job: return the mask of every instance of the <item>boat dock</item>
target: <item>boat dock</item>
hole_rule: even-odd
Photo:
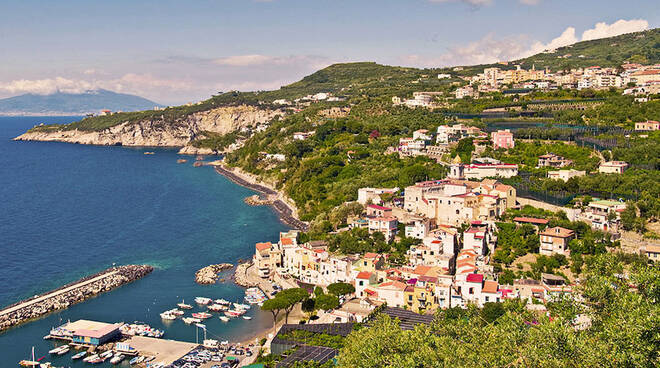
[[[198,346],[198,344],[172,340],[154,338],[138,336],[134,336],[124,342],[125,343],[136,349],[139,355],[150,357],[155,357],[154,362],[159,363],[163,363],[167,365],[179,359],[187,354]]]
[[[0,331],[4,330],[51,312],[69,307],[101,293],[106,292],[141,278],[153,271],[153,267],[145,265],[128,265],[124,266],[113,267],[99,273],[84,278],[56,289],[19,302],[0,310]]]

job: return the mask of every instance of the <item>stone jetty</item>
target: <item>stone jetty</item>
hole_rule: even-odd
[[[247,273],[248,269],[253,265],[253,262],[249,261],[244,263],[239,264],[236,269],[234,275],[234,282],[238,285],[244,287],[251,287],[259,285],[254,282],[250,281]]]
[[[64,309],[72,305],[139,279],[153,271],[153,267],[146,265],[124,265],[110,268],[101,272],[84,278],[56,289],[19,302],[0,310],[0,331],[7,329],[56,310]]]
[[[233,267],[233,265],[228,263],[222,263],[220,264],[216,264],[205,267],[197,271],[195,275],[195,281],[199,284],[214,284],[219,277],[218,274],[221,271],[229,269]]]

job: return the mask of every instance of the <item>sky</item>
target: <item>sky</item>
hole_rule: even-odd
[[[58,91],[75,93],[100,88],[143,96],[159,103],[174,105],[201,100],[221,91],[236,90],[246,91],[276,89],[335,62],[372,61],[384,64],[423,67],[462,65],[511,60],[580,41],[660,27],[660,10],[656,0],[295,0],[97,0],[21,0],[0,2],[0,98],[27,93],[48,94]]]

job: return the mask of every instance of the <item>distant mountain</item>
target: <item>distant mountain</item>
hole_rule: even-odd
[[[77,94],[58,92],[49,95],[25,94],[4,99],[0,99],[0,115],[79,115],[91,113],[98,113],[104,109],[115,111],[133,111],[148,110],[160,105],[147,99],[134,95],[117,93],[107,90],[99,89]]]

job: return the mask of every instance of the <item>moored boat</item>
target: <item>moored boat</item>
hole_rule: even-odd
[[[66,346],[66,345],[60,349],[61,350],[57,352],[57,355],[63,355],[69,352],[70,350],[69,346]]]
[[[243,316],[242,318],[246,320],[250,320],[253,318],[249,316]]]
[[[229,322],[230,318],[229,318],[226,316],[221,316],[218,318],[224,322]]]
[[[196,297],[195,300],[196,303],[202,305],[207,305],[212,301],[210,298],[202,297]]]
[[[83,359],[83,362],[90,362],[99,358],[99,355],[97,354],[93,354]]]
[[[177,304],[178,307],[182,309],[191,309],[194,308],[190,305],[185,303],[185,300],[182,300],[182,302]]]
[[[124,355],[120,353],[114,355],[112,359],[110,361],[111,364],[117,364],[121,362],[124,358]]]
[[[209,313],[205,312],[200,312],[196,313],[192,313],[192,316],[195,318],[202,319],[206,319],[211,317],[213,316]]]
[[[83,358],[87,353],[86,351],[83,351],[76,354],[71,357],[72,360],[75,360]]]
[[[197,323],[201,322],[201,319],[196,318],[192,317],[187,317],[182,319],[184,323],[188,324]]]
[[[174,320],[178,317],[177,316],[168,311],[166,312],[160,313],[160,317],[165,320]]]

